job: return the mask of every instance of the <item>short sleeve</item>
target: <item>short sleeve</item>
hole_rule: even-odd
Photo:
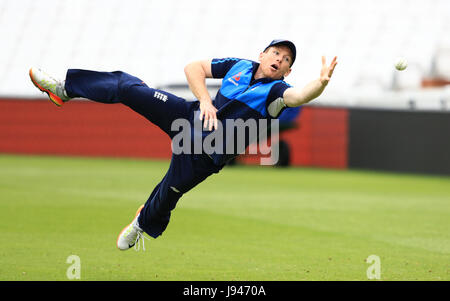
[[[283,81],[282,81],[275,84],[274,84],[269,93],[266,102],[266,108],[268,113],[271,117],[275,118],[279,117],[279,116],[286,107],[284,103],[283,95],[285,90],[292,86]]]
[[[211,67],[213,78],[224,78],[227,73],[237,62],[241,60],[242,59],[234,58],[224,58],[220,59],[216,58],[212,60]]]

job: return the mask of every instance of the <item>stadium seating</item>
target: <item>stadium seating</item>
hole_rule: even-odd
[[[444,88],[421,91],[423,78],[437,77],[450,79],[450,0],[377,0],[324,0],[318,1],[300,0],[230,0],[226,2],[200,0],[184,1],[171,0],[159,1],[137,0],[130,2],[115,0],[24,0],[18,1],[0,0],[0,35],[2,39],[0,62],[0,96],[37,97],[38,93],[25,77],[30,66],[40,66],[62,78],[67,68],[81,68],[101,70],[122,70],[135,74],[151,85],[156,86],[185,82],[183,67],[190,61],[203,58],[233,56],[257,60],[259,52],[274,38],[289,38],[298,45],[298,57],[294,69],[288,80],[291,84],[301,86],[318,75],[320,68],[320,55],[326,55],[329,61],[335,54],[340,59],[332,84],[316,104],[336,106],[385,106],[395,108],[408,108],[409,99],[425,97],[427,102],[439,102],[447,95]],[[408,71],[398,72],[393,68],[394,61],[397,56],[404,56],[409,62]],[[394,92],[396,101],[389,101]]]

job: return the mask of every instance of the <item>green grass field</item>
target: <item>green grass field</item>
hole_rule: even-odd
[[[68,256],[77,255],[81,260],[81,280],[224,280],[258,280],[367,280],[366,271],[370,265],[365,259],[370,255],[380,256],[381,280],[450,280],[450,177],[410,175],[362,171],[348,171],[302,168],[279,169],[259,166],[226,168],[220,173],[209,178],[182,198],[173,212],[171,222],[163,236],[146,242],[146,252],[131,250],[122,253],[115,246],[117,235],[132,219],[138,206],[143,203],[164,174],[170,162],[144,160],[0,155],[0,280],[67,280]]]

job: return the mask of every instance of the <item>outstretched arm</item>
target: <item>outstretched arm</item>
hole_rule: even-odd
[[[208,127],[210,131],[213,127],[217,130],[217,119],[216,115],[217,109],[213,106],[212,101],[206,86],[206,78],[212,78],[211,64],[212,60],[203,60],[201,61],[196,61],[189,64],[184,68],[184,70],[190,89],[194,95],[200,102],[200,120],[204,120],[204,128]]]
[[[322,56],[322,67],[321,72],[319,78],[311,82],[302,89],[293,87],[286,89],[283,95],[285,105],[289,107],[296,107],[307,103],[321,95],[328,83],[333,73],[335,67],[337,63],[337,57],[334,57],[330,65],[328,66],[326,65],[326,61],[324,56]]]

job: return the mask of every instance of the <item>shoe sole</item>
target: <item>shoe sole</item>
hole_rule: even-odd
[[[116,245],[119,250],[124,251],[128,249],[126,249],[124,250],[119,248],[118,243],[120,237],[125,230],[131,225],[134,220],[139,214],[143,208],[144,206],[145,205],[141,205],[138,209],[134,218],[133,217],[133,221],[131,223],[124,227],[120,233],[117,238]]]
[[[63,104],[64,103],[61,98],[56,95],[50,91],[44,88],[35,81],[33,77],[32,69],[29,70],[29,75],[31,80],[36,87],[41,91],[46,93],[51,101],[56,105],[60,108]]]

